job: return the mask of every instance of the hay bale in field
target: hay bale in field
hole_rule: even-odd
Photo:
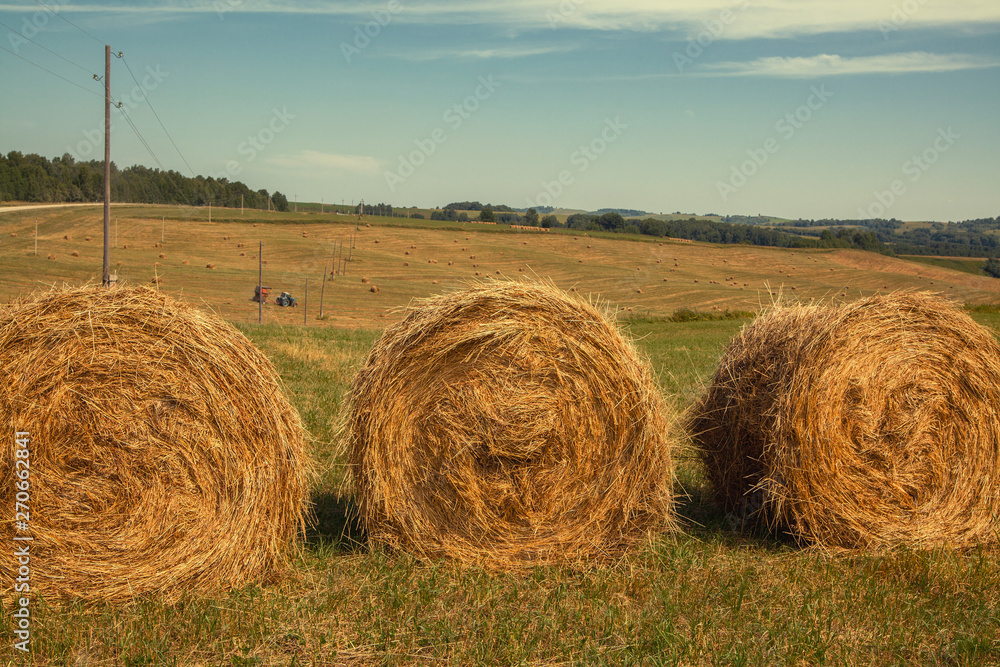
[[[518,567],[563,560],[602,559],[619,556],[651,531],[673,528],[672,472],[673,420],[668,418],[646,361],[599,310],[548,285],[491,281],[458,293],[417,302],[405,319],[385,332],[352,382],[349,457],[362,519],[371,539],[425,557],[448,557],[493,568]]]
[[[1000,532],[1000,348],[993,336],[946,300],[926,294],[903,293],[869,298],[835,308],[808,306],[776,307],[745,327],[729,346],[705,396],[691,410],[687,423],[700,448],[719,503],[740,518],[763,519],[786,528],[801,541],[836,548],[874,548],[943,545],[962,547],[996,540]]]
[[[173,601],[185,594],[209,594],[269,578],[287,563],[291,548],[302,531],[310,467],[301,420],[287,400],[272,364],[241,334],[227,323],[146,287],[107,289],[88,287],[40,293],[7,307],[0,323],[0,423],[11,440],[15,432],[30,432],[30,559],[32,596],[123,602],[151,594]],[[0,526],[0,537],[11,546],[14,531],[14,442],[0,448],[0,468],[7,483],[0,485],[0,502],[12,512]],[[18,568],[10,548],[0,550],[0,581],[11,582]]]
[[[215,264],[210,264],[212,263],[206,265],[207,270],[208,269],[213,270],[217,268],[217,265]]]

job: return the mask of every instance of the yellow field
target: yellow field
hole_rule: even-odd
[[[117,227],[117,243],[112,251],[112,271],[128,282],[149,284],[157,276],[162,290],[205,305],[233,321],[257,321],[257,304],[250,300],[257,282],[259,241],[264,243],[264,284],[273,288],[272,297],[285,290],[299,298],[299,308],[285,310],[269,303],[264,309],[264,322],[303,323],[305,281],[309,280],[309,324],[355,327],[382,326],[413,298],[455,289],[473,279],[528,276],[549,278],[562,288],[588,294],[635,315],[666,315],[679,308],[753,310],[769,302],[780,292],[793,298],[840,300],[908,287],[938,291],[961,303],[994,303],[1000,300],[1000,280],[859,251],[795,250],[716,245],[571,232],[509,232],[505,226],[413,221],[414,227],[395,226],[411,222],[389,218],[365,218],[358,229],[353,253],[349,248],[356,218],[312,213],[287,214],[215,209],[209,224],[207,208],[134,206],[113,208],[112,241]],[[97,208],[0,213],[0,303],[47,284],[99,282],[102,262],[101,210]],[[317,319],[324,268],[331,269],[337,243],[344,243],[344,258],[351,256],[345,275],[326,280],[323,323]],[[38,222],[38,256],[34,255],[34,225]]]

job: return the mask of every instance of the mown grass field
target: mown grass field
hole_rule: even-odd
[[[800,547],[782,536],[736,534],[711,503],[699,462],[688,448],[680,451],[678,475],[683,532],[657,536],[640,551],[609,567],[540,567],[525,575],[498,574],[442,562],[426,563],[371,547],[352,519],[350,491],[340,494],[346,471],[337,455],[338,422],[353,373],[398,305],[439,288],[461,285],[471,266],[403,265],[408,250],[441,257],[455,240],[499,265],[530,264],[562,286],[582,285],[624,311],[622,322],[650,358],[659,384],[677,413],[697,397],[728,341],[748,319],[665,322],[656,317],[682,307],[752,309],[771,298],[762,283],[788,283],[779,270],[792,266],[797,292],[836,299],[847,284],[862,293],[881,285],[914,286],[924,280],[954,287],[959,299],[993,303],[989,282],[951,271],[862,254],[810,253],[624,241],[571,235],[543,239],[462,227],[393,227],[389,219],[375,224],[380,244],[364,242],[361,263],[385,289],[377,296],[361,290],[341,293],[339,315],[301,327],[301,312],[271,311],[266,326],[252,325],[238,296],[249,297],[257,275],[231,257],[210,274],[195,263],[172,265],[162,288],[215,309],[231,319],[274,362],[310,432],[323,472],[312,492],[316,517],[292,566],[276,580],[208,599],[193,590],[189,599],[173,606],[145,599],[130,607],[36,604],[32,628],[32,655],[26,659],[13,651],[10,609],[0,619],[0,659],[12,665],[334,665],[338,664],[639,665],[1000,665],[1000,567],[997,548],[882,554],[830,554]],[[305,224],[289,214],[263,223],[186,221],[183,250],[166,245],[168,255],[207,259],[237,238],[234,229],[261,236],[294,268],[314,251],[307,241],[343,237],[350,225]],[[26,257],[23,234],[8,236],[12,223],[0,216],[0,303],[43,279],[80,281],[93,262],[92,248],[87,263]],[[693,281],[683,290],[637,294],[628,282],[637,267]],[[51,214],[48,243],[82,237],[80,212]],[[161,250],[150,245],[123,259],[123,271],[141,277]],[[761,285],[746,291],[692,280],[738,272]],[[159,233],[153,213],[135,213],[133,233]],[[1000,329],[1000,315],[985,308],[973,317],[996,330]],[[678,258],[679,272],[656,262],[662,252]],[[581,268],[579,244],[593,246]]]
[[[443,562],[421,563],[405,555],[370,548],[349,516],[351,500],[334,492],[344,472],[335,456],[338,417],[354,370],[378,335],[378,330],[241,325],[241,329],[274,361],[311,433],[326,472],[314,490],[316,520],[294,565],[276,581],[207,599],[196,595],[175,606],[147,600],[127,609],[104,606],[36,607],[31,664],[105,665],[514,664],[771,665],[976,665],[1000,663],[1000,569],[996,550],[902,552],[886,555],[833,555],[801,548],[781,536],[737,535],[710,503],[698,463],[688,451],[680,460],[682,534],[659,536],[638,553],[609,568],[540,567],[526,575],[496,574]],[[683,410],[710,374],[723,347],[745,319],[678,323],[634,322],[629,328],[650,358],[665,393]],[[983,323],[1000,325],[997,314],[976,314]],[[4,636],[11,636],[11,617],[3,614]],[[1,649],[12,663],[15,659],[9,644]]]
[[[257,322],[259,308],[250,300],[258,281],[259,243],[264,243],[264,286],[294,294],[301,304],[298,309],[264,308],[264,323],[324,325],[343,327],[380,327],[398,317],[396,310],[414,298],[456,289],[475,279],[534,276],[550,279],[559,287],[598,298],[626,314],[661,317],[683,307],[709,311],[758,309],[781,293],[787,298],[839,301],[908,287],[939,292],[961,303],[1000,303],[1000,280],[860,251],[810,251],[701,244],[599,233],[511,231],[508,226],[369,217],[359,224],[355,216],[313,213],[273,213],[213,208],[211,223],[207,208],[124,206],[113,208],[111,268],[123,280],[144,285],[158,277],[161,290],[200,304],[235,322]],[[52,283],[100,281],[102,257],[102,214],[100,208],[0,213],[0,303]],[[324,321],[317,320],[324,272],[333,268],[335,256],[346,258],[346,275],[329,277],[324,288]],[[305,283],[309,281],[309,315],[304,319]],[[38,222],[38,256],[34,255],[34,232]]]

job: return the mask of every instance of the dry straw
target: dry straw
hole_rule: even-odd
[[[0,466],[5,481],[0,488],[0,506],[5,507],[0,554],[0,577],[7,591],[18,566],[10,555],[14,526],[13,432],[30,432],[31,588],[35,595],[121,602],[152,593],[173,600],[185,593],[203,594],[268,578],[287,562],[292,545],[301,533],[310,470],[300,418],[288,402],[272,365],[244,336],[223,321],[145,287],[105,289],[89,287],[43,292],[6,308],[0,322],[0,421],[9,440],[0,449]]]
[[[744,328],[728,348],[705,396],[689,413],[688,425],[700,447],[719,502],[730,512],[745,513],[761,508],[759,516],[788,529],[801,541],[834,548],[868,548],[949,546],[962,547],[996,540],[1000,526],[1000,348],[993,336],[946,300],[919,292],[870,297],[835,309],[809,306],[775,307]]]
[[[541,562],[597,560],[619,556],[652,530],[672,529],[672,428],[645,359],[597,309],[546,284],[490,282],[453,294],[417,302],[404,320],[386,331],[353,381],[350,420],[350,461],[363,524],[373,540],[426,557],[448,557],[493,568],[513,568]]]

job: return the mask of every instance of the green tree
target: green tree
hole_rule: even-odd
[[[984,271],[986,274],[995,278],[1000,278],[1000,261],[995,257],[991,257],[986,262],[984,266]]]
[[[525,215],[525,225],[530,226],[538,226],[539,221],[539,217],[537,211],[533,208],[529,208]]]
[[[618,212],[609,212],[600,216],[597,221],[601,228],[605,230],[618,232],[623,230],[625,226],[624,218]]]
[[[558,227],[559,225],[558,218],[554,215],[550,214],[545,216],[541,220],[541,227],[546,228]]]
[[[480,210],[479,220],[483,222],[494,222],[494,214],[493,210],[491,206],[487,205]]]

